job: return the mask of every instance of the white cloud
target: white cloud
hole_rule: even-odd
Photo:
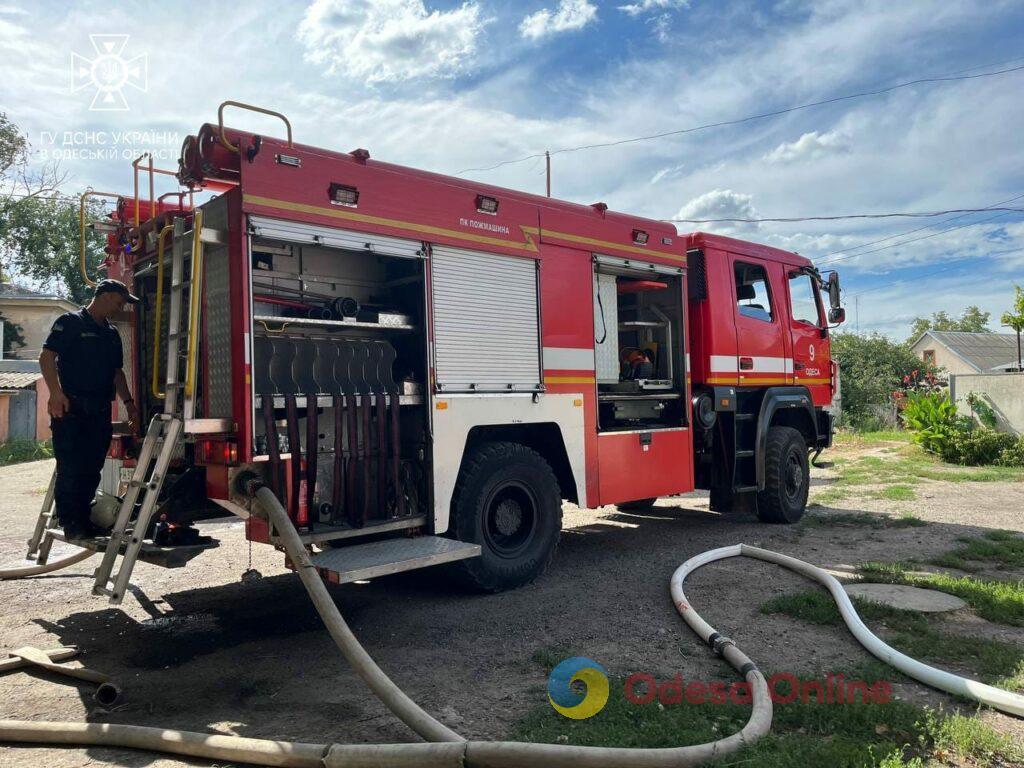
[[[640,15],[657,10],[667,10],[687,8],[690,4],[690,0],[641,0],[638,2],[617,6],[619,10],[634,16]]]
[[[763,159],[768,162],[781,164],[811,160],[817,160],[828,155],[850,152],[849,138],[835,131],[820,134],[817,130],[802,134],[796,141],[783,143],[764,155]]]
[[[521,35],[526,38],[534,40],[563,32],[579,30],[597,19],[597,8],[587,0],[561,0],[555,11],[544,8],[524,18],[519,27]]]
[[[477,38],[489,20],[481,18],[480,7],[473,1],[449,11],[428,11],[422,0],[316,0],[308,9],[298,28],[298,38],[306,46],[305,58],[312,63],[323,65],[328,73],[340,73],[369,83],[396,82],[423,77],[451,77],[467,69],[477,49]]]
[[[655,173],[650,180],[650,184],[656,184],[665,179],[679,176],[686,166],[684,162],[676,165],[662,168]]]
[[[753,204],[751,195],[737,192],[730,189],[720,189],[716,188],[690,200],[681,207],[674,218],[678,219],[697,220],[729,218],[740,218],[751,219],[760,217]],[[759,224],[744,222],[726,222],[712,225],[714,231],[724,234],[755,230],[759,229]],[[682,223],[676,226],[680,231],[701,230],[709,230],[708,225]]]

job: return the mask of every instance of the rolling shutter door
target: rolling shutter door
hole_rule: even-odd
[[[367,251],[384,255],[411,258],[422,258],[423,244],[417,240],[410,240],[307,223],[275,219],[270,217],[251,214],[249,218],[249,233],[257,237],[357,251]]]
[[[541,374],[538,313],[537,263],[532,259],[497,255],[433,245],[431,259],[435,372],[439,391],[534,391],[541,387]]]

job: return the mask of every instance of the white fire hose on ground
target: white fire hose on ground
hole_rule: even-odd
[[[682,585],[689,574],[708,563],[741,555],[780,565],[825,585],[834,598],[845,622],[859,642],[873,654],[913,678],[956,695],[966,696],[1015,715],[1024,716],[1024,697],[951,674],[917,662],[883,643],[864,626],[840,583],[824,570],[786,555],[741,544],[708,551],[686,561],[674,573],[669,584],[673,601],[684,622],[750,683],[753,702],[751,716],[741,731],[715,742],[672,748],[648,749],[592,747],[537,743],[468,741],[425,712],[391,681],[361,646],[341,616],[284,509],[268,488],[254,488],[254,495],[269,518],[331,636],[353,668],[388,708],[429,743],[367,745],[295,743],[115,724],[14,721],[0,721],[0,741],[137,748],[193,757],[293,768],[373,768],[422,766],[426,768],[516,768],[526,765],[542,768],[680,768],[697,765],[748,746],[769,732],[773,706],[765,677],[731,640],[719,634],[698,615],[685,597]]]

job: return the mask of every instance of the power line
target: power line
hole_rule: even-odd
[[[865,256],[889,249],[932,238],[953,231],[967,227],[985,223],[1004,216],[1008,214],[1004,213],[998,213],[992,216],[939,230],[930,234],[905,240],[885,246],[866,251],[862,251],[853,254],[849,254],[820,262],[820,266],[836,263],[840,261],[859,256]],[[995,209],[984,209],[987,210],[997,210]]]
[[[787,223],[817,221],[829,221],[861,219],[910,218],[928,218],[942,216],[954,213],[966,214],[993,211],[1016,212],[1024,212],[1024,208],[987,207],[989,208],[955,209],[930,212],[900,212],[822,216],[785,217],[743,218],[738,217],[707,219],[685,219],[679,218],[663,219],[662,221],[677,223],[757,223],[778,222]]]
[[[892,235],[855,246],[851,246],[847,248],[833,251],[823,255],[820,259],[826,259],[831,256],[847,253],[850,251],[857,250],[911,234],[932,228],[935,224],[928,224],[924,226],[905,231]],[[1015,201],[1019,199],[1024,198],[1024,194],[994,203],[991,207],[1001,206]],[[969,215],[965,213],[951,218],[941,223],[948,223],[965,217]],[[970,222],[963,226],[967,226],[980,222]],[[952,231],[947,229],[941,231]],[[891,247],[899,245],[898,243]],[[961,227],[953,227],[956,229]]]
[[[945,268],[931,271],[926,275],[922,277],[910,278],[906,278],[859,291],[855,293],[851,293],[847,298],[853,298],[876,291],[890,288],[911,281],[919,281],[930,278],[935,275],[946,273],[961,268],[965,266],[962,262],[974,259],[980,259],[993,258],[1010,254],[1024,252],[1024,248],[1018,248],[982,255],[965,257],[954,260],[954,264]],[[989,275],[982,278],[991,280],[991,276]],[[911,266],[924,266],[919,264]]]
[[[551,155],[615,146],[692,133],[712,128],[731,126],[782,115],[797,111],[844,101],[885,94],[897,90],[917,85],[969,80],[992,77],[1024,70],[1024,64],[1014,67],[977,74],[964,74],[952,73],[948,75],[915,79],[883,88],[853,93],[739,118],[641,136],[611,141],[550,150]],[[483,172],[545,156],[543,152],[529,154],[519,158],[502,161],[491,166],[463,169],[454,175],[460,175],[471,172]],[[997,66],[998,64],[976,66],[959,72],[966,72],[985,66]],[[1020,58],[1008,61],[1020,61]]]

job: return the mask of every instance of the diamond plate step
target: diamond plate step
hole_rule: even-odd
[[[462,542],[436,536],[421,536],[412,538],[397,538],[332,549],[313,555],[311,559],[314,566],[321,570],[326,579],[333,583],[347,583],[479,556],[481,551],[480,545]]]

